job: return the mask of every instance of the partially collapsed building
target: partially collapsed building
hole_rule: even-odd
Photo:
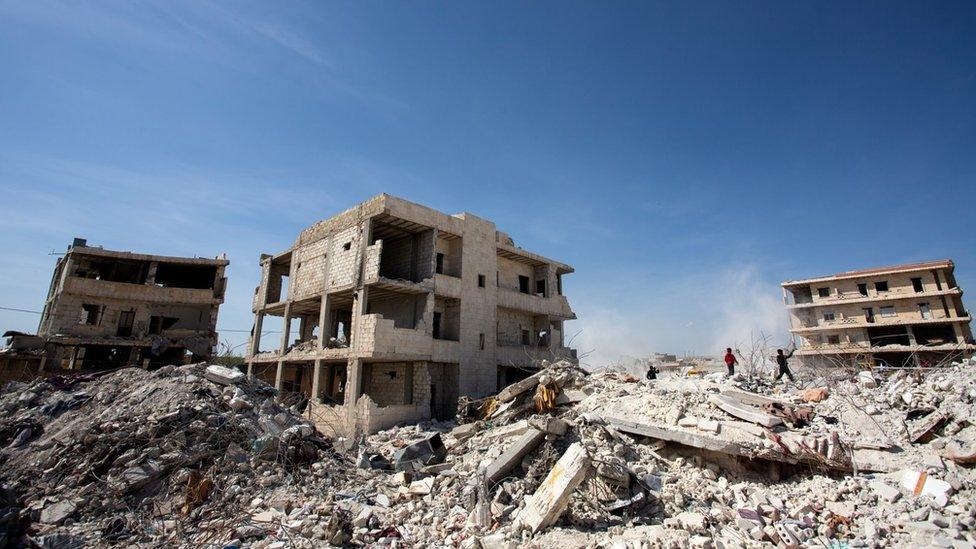
[[[214,259],[173,257],[114,251],[88,245],[87,240],[76,238],[56,264],[36,335],[17,334],[11,342],[23,352],[34,350],[41,358],[40,370],[58,370],[102,369],[130,365],[147,367],[209,358],[217,342],[216,325],[219,306],[223,301],[226,282],[224,271],[229,262],[223,257]]]
[[[564,322],[576,317],[562,291],[562,276],[574,271],[570,266],[518,248],[509,236],[496,230],[495,224],[467,213],[448,215],[383,193],[343,213],[306,228],[288,251],[261,257],[262,279],[254,294],[255,322],[247,359],[249,373],[271,381],[285,395],[299,393],[309,397],[312,414],[339,429],[372,432],[400,422],[453,417],[459,396],[482,397],[526,376],[539,359],[573,356],[564,339]],[[284,317],[281,336],[270,340],[261,336],[268,316]]]
[[[836,275],[784,282],[782,286],[789,314],[791,333],[799,337],[800,345],[796,354],[805,365],[820,366],[855,364],[934,365],[946,359],[971,355],[976,348],[970,328],[970,316],[963,306],[961,289],[955,281],[953,261],[944,260],[844,272]]]

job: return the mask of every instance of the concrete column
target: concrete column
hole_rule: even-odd
[[[363,378],[363,363],[361,358],[353,358],[348,360],[347,365],[347,377],[345,393],[344,405],[346,409],[346,418],[347,434],[354,439],[358,437],[358,424],[357,403],[361,390]]]
[[[69,360],[68,369],[70,370],[74,370],[76,366],[76,363],[78,355],[78,347],[76,346],[71,348],[70,356]]]
[[[911,326],[906,326],[907,330],[906,331],[908,336],[909,344],[909,345],[913,346],[917,345],[916,339],[914,333],[913,327]]]
[[[44,372],[47,360],[47,356],[45,354],[43,357],[42,355],[38,368],[38,374],[42,373]]]
[[[350,332],[348,336],[350,348],[355,349],[358,343],[358,333],[360,329],[360,324],[362,316],[366,314],[368,295],[368,287],[363,287],[356,292],[356,298],[353,306]]]
[[[314,402],[321,403],[320,392],[321,394],[321,382],[323,367],[323,363],[321,359],[315,359],[312,369],[311,398]]]
[[[146,285],[154,285],[158,266],[158,262],[152,261],[154,262],[150,262],[147,273]]]
[[[277,363],[277,367],[275,379],[275,389],[279,391],[278,397],[280,398],[280,392],[283,386],[283,379],[284,361],[280,359]]]
[[[247,375],[249,378],[253,378],[254,374],[254,364],[252,361],[248,361],[247,364]]]
[[[283,356],[286,352],[290,336],[291,307],[291,303],[287,302],[285,306],[284,317],[284,322],[280,344],[280,355]]]
[[[430,256],[427,260],[429,264],[428,267],[430,273],[432,277],[436,274],[436,261],[437,247],[438,231],[435,227],[432,231],[431,252]]]
[[[264,314],[262,311],[255,314],[255,319],[253,327],[253,332],[248,351],[248,357],[252,357],[260,351],[260,345]]]
[[[324,349],[331,330],[331,314],[330,310],[329,297],[327,293],[323,293],[319,313],[319,323],[318,346],[319,349]]]

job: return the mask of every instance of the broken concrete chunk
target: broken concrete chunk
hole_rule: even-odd
[[[516,519],[514,527],[527,529],[534,533],[555,523],[566,509],[572,494],[583,480],[590,465],[590,458],[581,443],[575,442],[568,448],[533,495],[528,500]]]
[[[547,373],[543,370],[532,375],[524,379],[511,384],[499,391],[495,398],[500,402],[508,402],[516,397],[533,389],[540,383],[540,379]]]
[[[204,372],[204,377],[213,382],[223,385],[235,385],[241,383],[246,379],[246,375],[237,370],[218,365],[209,365]]]
[[[750,405],[743,404],[728,396],[724,395],[709,395],[709,401],[720,409],[740,419],[768,427],[772,427],[784,423],[781,418],[768,414]]]
[[[40,514],[40,522],[50,524],[60,524],[74,513],[77,509],[77,505],[74,501],[68,500],[62,500],[45,507]]]
[[[408,493],[416,495],[427,495],[433,490],[434,477],[428,477],[423,479],[412,482],[408,489]]]
[[[904,470],[899,474],[901,486],[916,496],[925,495],[932,497],[938,504],[945,506],[948,502],[948,497],[952,492],[952,486],[947,482],[932,477],[923,471]]]
[[[513,469],[517,466],[526,455],[540,445],[545,437],[545,432],[532,428],[526,432],[513,444],[504,452],[490,464],[486,470],[486,481],[492,485],[503,478]]]
[[[866,370],[858,373],[857,379],[860,385],[866,388],[876,388],[878,385],[872,373],[872,372]]]
[[[718,433],[720,428],[718,422],[714,420],[703,419],[699,420],[697,425],[698,429],[712,433]]]

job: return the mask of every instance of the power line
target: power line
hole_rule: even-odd
[[[0,310],[4,310],[18,312],[36,314],[42,314],[42,312],[40,311],[29,310],[16,308],[6,307],[0,306]]]

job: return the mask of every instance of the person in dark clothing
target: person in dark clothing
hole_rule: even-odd
[[[734,374],[734,367],[737,363],[737,359],[733,353],[731,348],[727,348],[724,360],[726,364],[728,369],[728,373],[730,376]]]
[[[654,380],[657,378],[658,370],[652,365],[650,365],[648,370],[646,376],[648,380]]]
[[[789,353],[785,355],[783,349],[777,349],[776,361],[779,367],[779,372],[775,379],[778,381],[784,374],[789,378],[791,382],[795,382],[795,379],[790,370],[788,364],[788,360],[794,353],[796,349],[791,349]]]

